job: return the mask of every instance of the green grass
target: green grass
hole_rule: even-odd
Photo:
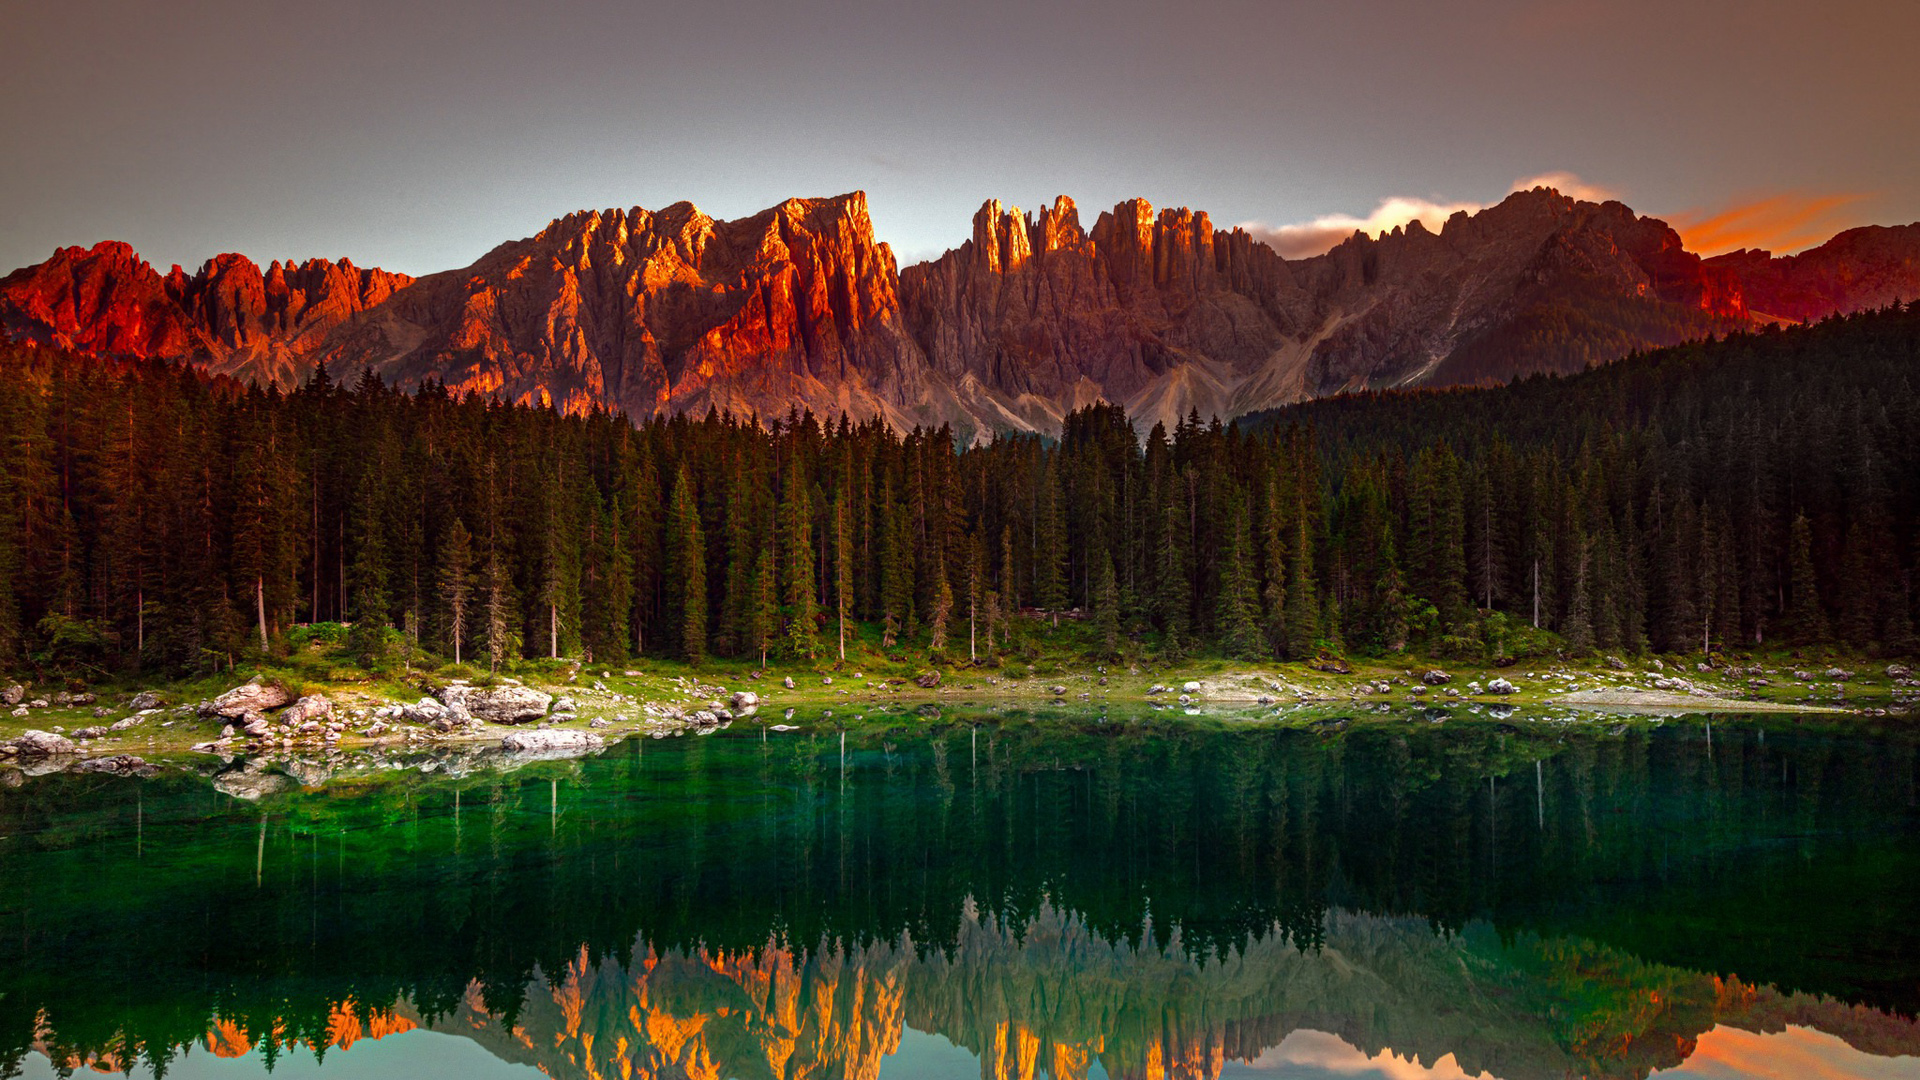
[[[509,677],[554,694],[575,696],[580,706],[572,727],[621,716],[638,721],[641,702],[689,708],[738,689],[759,693],[767,718],[791,709],[856,716],[884,705],[1049,706],[1058,699],[1051,687],[1066,686],[1068,707],[1171,702],[1186,681],[1206,682],[1208,711],[1251,707],[1261,692],[1293,706],[1302,692],[1337,713],[1358,703],[1408,705],[1472,699],[1522,708],[1563,708],[1552,699],[1570,685],[1585,689],[1651,685],[1651,677],[1681,677],[1715,695],[1756,703],[1881,708],[1896,706],[1882,662],[1825,650],[1775,650],[1729,658],[1742,668],[1756,662],[1773,671],[1768,688],[1746,686],[1747,677],[1696,671],[1697,657],[1639,657],[1616,671],[1601,656],[1573,662],[1534,657],[1500,669],[1408,655],[1347,659],[1351,674],[1322,673],[1300,662],[1251,662],[1204,654],[1164,663],[1133,642],[1131,658],[1098,660],[1093,626],[1063,619],[1059,627],[1022,619],[1012,642],[989,652],[981,635],[977,662],[968,658],[964,623],[944,654],[931,657],[924,646],[885,648],[877,625],[850,627],[845,661],[839,658],[836,637],[823,636],[827,654],[812,660],[776,657],[762,670],[757,658],[714,658],[699,663],[651,658],[597,664],[574,659],[517,661],[494,673],[472,662],[456,665],[424,652],[395,656],[373,672],[353,660],[342,636],[323,632],[289,635],[284,655],[255,657],[230,671],[164,680],[127,675],[86,685],[113,712],[97,720],[91,707],[35,709],[24,719],[0,712],[0,739],[30,728],[73,730],[126,717],[125,702],[139,690],[156,690],[169,706],[192,706],[257,676],[298,694],[323,693],[346,709],[414,701],[456,678],[484,685]],[[95,744],[99,750],[181,749],[219,734],[220,725],[183,711],[150,721],[113,744]],[[1505,677],[1520,687],[1512,696],[1470,695],[1469,683]],[[1435,666],[1451,672],[1457,699],[1443,687],[1422,689],[1418,674]],[[1819,673],[1836,664],[1857,673],[1841,692]],[[33,682],[31,697],[48,697],[69,684],[45,678]],[[939,687],[922,690],[913,680],[928,669],[941,672]],[[1353,695],[1357,685],[1389,683],[1390,693]],[[1814,672],[1817,688],[1790,678],[1793,669]],[[1173,688],[1167,695],[1147,693],[1156,684]]]

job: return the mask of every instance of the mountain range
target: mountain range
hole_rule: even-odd
[[[971,239],[934,260],[900,269],[888,244],[875,241],[864,193],[788,201],[747,218],[717,221],[690,204],[570,214],[461,268],[419,278],[325,260],[259,265],[240,255],[219,255],[191,276],[178,267],[163,275],[119,241],[66,249],[0,280],[0,332],[12,340],[88,354],[186,362],[223,375],[290,386],[321,362],[338,378],[368,368],[401,387],[436,379],[452,387],[579,411],[605,405],[638,416],[714,408],[769,417],[797,408],[908,427],[949,423],[963,439],[1004,431],[1057,431],[1066,411],[1099,400],[1122,403],[1141,426],[1198,414],[1226,418],[1311,398],[1364,389],[1493,383],[1536,372],[1569,373],[1643,349],[1771,322],[1797,322],[1920,298],[1920,225],[1855,228],[1797,256],[1745,250],[1706,259],[1686,250],[1677,231],[1616,201],[1590,203],[1538,186],[1474,214],[1455,213],[1437,233],[1416,221],[1375,238],[1359,232],[1324,255],[1288,260],[1243,229],[1217,230],[1204,212],[1124,201],[1085,225],[1067,197],[1031,215],[990,200],[975,214]]]

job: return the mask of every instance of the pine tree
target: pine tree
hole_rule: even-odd
[[[1563,628],[1569,654],[1576,657],[1586,656],[1593,650],[1595,639],[1592,614],[1592,587],[1590,570],[1592,561],[1591,544],[1576,543],[1576,569],[1567,616]]]
[[[628,654],[627,643],[631,636],[630,615],[633,605],[633,579],[630,548],[621,535],[622,524],[625,519],[620,495],[617,491],[605,509],[596,508],[591,540],[590,576],[583,600],[586,608],[584,636],[591,656],[603,662],[624,661]]]
[[[883,647],[891,649],[911,626],[913,578],[906,506],[896,505],[883,513],[884,527],[880,576],[880,599],[883,622]],[[891,503],[890,492],[884,496]]]
[[[929,651],[936,658],[945,652],[950,621],[953,613],[954,599],[950,581],[945,568],[944,552],[936,552],[932,574],[933,594],[929,619],[930,639]]]
[[[503,519],[497,464],[489,454],[486,465],[483,510],[486,528],[481,586],[484,594],[484,631],[490,671],[497,671],[521,650],[521,638],[515,629],[519,621],[507,546],[510,538]]]
[[[748,645],[759,652],[761,668],[767,667],[769,649],[775,644],[779,628],[779,612],[776,564],[771,544],[762,544],[757,555],[751,582],[751,602],[748,626]]]
[[[370,474],[362,477],[355,500],[353,518],[354,529],[353,560],[349,578],[350,596],[353,625],[350,635],[350,647],[362,663],[372,666],[385,657],[389,612],[383,532],[378,495],[378,478]]]
[[[1042,610],[1053,614],[1056,627],[1059,612],[1067,606],[1068,591],[1066,578],[1067,538],[1065,522],[1065,500],[1060,488],[1056,457],[1052,467],[1045,468],[1044,497],[1040,507],[1034,557],[1035,602]]]
[[[979,659],[978,641],[979,635],[979,623],[985,583],[984,554],[977,535],[968,538],[967,595],[969,631],[969,661],[977,664]]]
[[[1110,657],[1119,655],[1121,617],[1120,594],[1112,557],[1103,549],[1094,556],[1095,571],[1092,589],[1095,608],[1095,626],[1104,654]]]
[[[1314,578],[1313,551],[1307,518],[1303,513],[1297,513],[1294,519],[1295,531],[1294,542],[1290,549],[1287,592],[1289,602],[1286,627],[1286,655],[1291,659],[1300,660],[1314,655],[1322,630],[1320,604]],[[1333,611],[1330,593],[1327,599],[1328,610]]]
[[[1192,596],[1188,554],[1187,516],[1181,503],[1170,498],[1160,509],[1159,549],[1154,559],[1155,611],[1164,636],[1164,652],[1175,658],[1183,653],[1189,636]]]
[[[835,598],[839,660],[844,662],[846,658],[846,643],[849,619],[849,607],[852,601],[854,566],[852,516],[847,494],[843,492],[833,502]]]
[[[461,663],[463,646],[468,630],[468,612],[473,586],[473,554],[470,534],[461,520],[456,516],[442,545],[438,578],[438,593],[445,610],[447,638],[452,647],[454,662]]]
[[[1223,561],[1215,621],[1222,647],[1228,656],[1241,659],[1256,659],[1265,653],[1265,639],[1261,631],[1246,508],[1243,500],[1235,498],[1227,535],[1227,547]]]
[[[789,648],[797,658],[814,659],[819,652],[818,635],[819,606],[815,574],[815,552],[812,535],[813,526],[811,500],[805,476],[796,460],[789,475],[782,512],[782,548],[786,553],[785,577]]]
[[[1830,628],[1818,594],[1812,550],[1811,526],[1805,514],[1796,514],[1791,526],[1789,545],[1788,622],[1797,641],[1806,644],[1819,643],[1830,639]]]
[[[708,608],[705,540],[697,504],[684,464],[676,475],[669,512],[668,561],[670,598],[669,617],[676,635],[679,655],[686,660],[697,663],[706,657]]]

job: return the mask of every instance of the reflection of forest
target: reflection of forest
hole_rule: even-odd
[[[1404,723],[1254,732],[1014,722],[853,733],[842,770],[838,739],[797,735],[763,744],[755,733],[617,747],[602,758],[497,771],[347,775],[246,803],[220,793],[214,776],[171,775],[152,781],[49,775],[0,798],[0,1072],[36,1045],[58,1061],[163,1060],[178,1047],[338,1046],[403,1022],[468,1033],[502,1058],[538,1062],[556,1075],[598,1075],[869,1076],[906,1026],[938,1033],[983,1057],[988,1076],[1074,1078],[1098,1061],[1112,1077],[1209,1076],[1302,1028],[1504,1076],[1635,1075],[1678,1060],[1714,1022],[1761,1029],[1806,1022],[1870,1051],[1916,1048],[1910,1027],[1920,902],[1913,890],[1916,757],[1911,739],[1744,725],[1637,727]]]
[[[1370,1055],[1386,1051],[1429,1064],[1450,1053],[1466,1071],[1516,1080],[1570,1076],[1637,1077],[1684,1061],[1700,1035],[1714,1026],[1776,1032],[1789,1023],[1834,1034],[1861,1051],[1884,1055],[1920,1053],[1920,1023],[1882,1012],[1642,963],[1589,942],[1527,938],[1505,944],[1483,923],[1443,937],[1422,920],[1334,912],[1327,917],[1322,946],[1304,951],[1276,932],[1224,953],[1190,952],[1176,938],[1164,948],[1103,939],[1078,919],[1049,905],[1014,932],[969,910],[951,947],[927,949],[907,940],[796,951],[776,944],[736,954],[635,949],[624,961],[580,953],[560,971],[536,974],[512,1009],[494,1007],[476,982],[450,1012],[427,1017],[409,1000],[384,1010],[337,1002],[323,1030],[295,1040],[279,1022],[256,1032],[229,1018],[214,1022],[201,1044],[216,1056],[235,1057],[265,1044],[347,1050],[358,1040],[426,1027],[472,1039],[500,1059],[534,1066],[559,1080],[684,1077],[693,1080],[875,1080],[883,1058],[899,1049],[903,1026],[941,1035],[980,1057],[983,1080],[1084,1080],[1094,1060],[1115,1080],[1213,1080],[1228,1060],[1252,1060],[1299,1029],[1328,1032]],[[127,1064],[115,1047],[55,1057],[69,1067],[117,1071]],[[59,1056],[58,1039],[46,1031],[37,1048]]]

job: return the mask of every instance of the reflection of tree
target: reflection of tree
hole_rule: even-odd
[[[327,1046],[338,1002],[400,1002],[435,1024],[482,1001],[505,1032],[542,1000],[527,987],[611,955],[631,980],[636,939],[661,959],[762,957],[770,941],[793,944],[796,979],[834,951],[867,974],[905,964],[899,1008],[1012,1070],[1111,1060],[1115,1076],[1143,1061],[1270,1043],[1266,1024],[1329,1026],[1360,1046],[1405,1048],[1421,1007],[1447,1009],[1473,986],[1406,1000],[1406,1019],[1376,1031],[1368,1014],[1289,1012],[1290,981],[1178,1015],[1211,1018],[1180,1045],[1121,1037],[1143,979],[1269,948],[1308,957],[1353,956],[1361,912],[1460,956],[1495,956],[1475,937],[1586,943],[1531,958],[1501,953],[1474,986],[1502,986],[1515,1025],[1538,1045],[1609,1060],[1611,1034],[1634,1032],[1633,1055],[1700,1030],[1678,1003],[1718,1000],[1692,970],[1884,1006],[1912,1008],[1911,959],[1919,950],[1910,817],[1915,773],[1911,740],[1716,725],[1710,750],[1698,723],[1606,735],[1587,726],[1383,723],[1317,731],[1224,732],[1113,723],[1084,727],[1010,720],[852,732],[844,784],[836,736],[761,740],[759,731],[621,746],[601,758],[498,772],[440,763],[429,776],[341,772],[331,784],[240,803],[180,775],[150,782],[50,776],[1,795],[0,874],[0,913],[30,933],[0,933],[0,1063],[18,1058],[41,1021],[66,1045],[146,1059],[203,1038],[215,1014],[248,1031]],[[919,975],[943,962],[1011,1003],[993,1020],[985,998],[948,1002]],[[1055,934],[1098,962],[1046,981],[1034,934]],[[1059,992],[1101,987],[1113,1028],[1062,1021]],[[1648,1010],[1654,976],[1696,988]],[[1005,961],[973,963],[996,940],[1011,942]],[[1471,1045],[1435,1035],[1436,1054]],[[847,1068],[823,1052],[814,1071]]]
[[[1776,1032],[1789,1022],[1837,1034],[1865,1051],[1890,1055],[1920,1051],[1920,1025],[1882,1012],[1652,965],[1588,941],[1528,937],[1505,943],[1483,922],[1443,938],[1420,921],[1335,911],[1327,916],[1321,949],[1303,950],[1279,932],[1250,937],[1230,951],[1190,950],[1174,933],[1166,946],[1103,938],[1077,917],[1047,904],[1025,924],[1006,926],[969,905],[950,946],[926,950],[907,940],[795,950],[774,942],[737,954],[634,948],[623,961],[578,952],[560,971],[533,976],[511,1010],[494,1008],[476,982],[452,1012],[429,1018],[404,999],[390,1010],[336,1003],[321,1034],[297,1039],[284,1018],[261,1018],[259,1030],[223,1016],[199,1040],[218,1056],[239,1056],[259,1044],[283,1050],[300,1041],[323,1053],[424,1024],[474,1040],[502,1060],[534,1066],[560,1080],[614,1077],[767,1080],[876,1080],[882,1059],[899,1049],[903,1025],[941,1035],[980,1058],[983,1080],[1084,1080],[1095,1060],[1115,1080],[1212,1080],[1227,1061],[1252,1061],[1300,1028],[1328,1032],[1371,1055],[1387,1052],[1428,1063],[1452,1053],[1464,1069],[1518,1080],[1576,1075],[1638,1078],[1686,1059],[1699,1035],[1717,1025]],[[45,1030],[38,1046],[70,1067],[124,1065],[123,1047],[74,1052]]]

